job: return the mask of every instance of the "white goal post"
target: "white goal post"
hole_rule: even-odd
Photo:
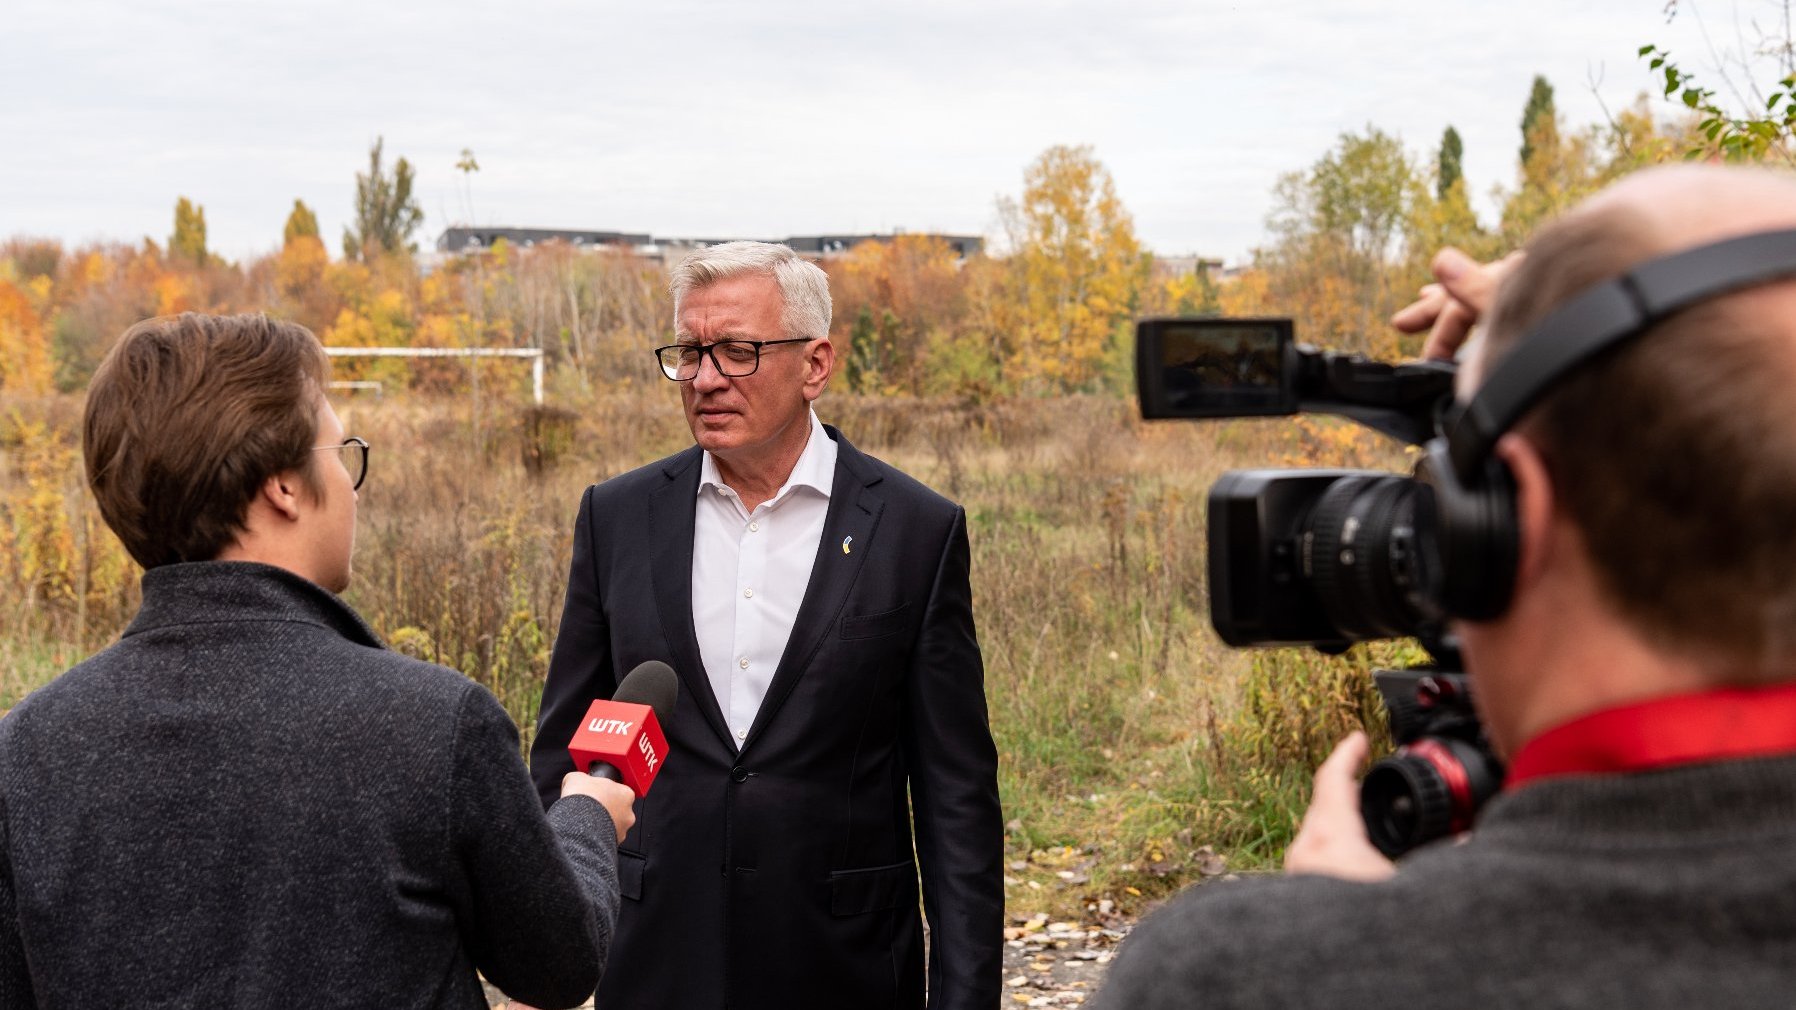
[[[400,357],[404,358],[461,357],[472,359],[487,357],[531,358],[534,403],[541,405],[544,399],[544,351],[539,348],[449,348],[427,347],[325,347],[326,354],[333,357]],[[478,389],[478,378],[476,373],[476,389]]]

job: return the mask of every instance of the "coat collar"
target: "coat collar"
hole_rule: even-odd
[[[142,606],[124,633],[125,637],[175,626],[274,620],[318,625],[366,647],[385,648],[378,636],[355,611],[333,593],[288,570],[261,563],[237,561],[210,561],[162,565],[145,572],[142,579]]]

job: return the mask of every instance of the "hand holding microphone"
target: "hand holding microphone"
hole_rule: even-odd
[[[637,666],[624,678],[611,700],[594,700],[568,748],[577,770],[563,777],[562,795],[579,794],[596,799],[611,813],[620,842],[634,822],[633,799],[646,794],[668,750],[660,723],[672,715],[678,696],[678,677],[666,663],[650,660]]]

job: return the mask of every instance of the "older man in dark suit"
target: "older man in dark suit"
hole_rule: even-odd
[[[695,447],[587,490],[579,508],[567,601],[545,691],[532,771],[546,802],[569,763],[563,749],[590,699],[609,695],[623,672],[648,659],[669,661],[687,683],[666,732],[677,755],[637,807],[638,827],[619,864],[624,902],[612,969],[598,992],[600,1006],[655,1008],[923,1007],[961,1008],[992,1008],[999,1002],[1002,936],[1001,818],[968,580],[968,548],[963,510],[891,467],[859,452],[810,410],[833,371],[827,276],[783,246],[734,242],[694,254],[674,270],[675,343],[656,351],[666,377],[678,383]],[[927,974],[918,906],[918,880],[932,935]]]
[[[519,754],[516,727],[491,694],[458,673],[392,653],[337,595],[349,582],[357,499],[369,446],[346,434],[323,395],[327,359],[310,331],[264,318],[187,315],[133,326],[102,363],[88,392],[83,443],[89,481],[105,519],[144,569],[142,608],[118,642],[35,693],[0,721],[0,1007],[486,1007],[476,969],[508,993],[553,1007],[581,1003],[602,972],[617,908],[616,841],[631,826],[631,791],[616,783],[571,774],[545,818]]]

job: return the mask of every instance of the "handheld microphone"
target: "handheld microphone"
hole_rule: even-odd
[[[678,696],[678,677],[665,662],[651,660],[638,665],[624,678],[611,700],[595,699],[567,748],[577,769],[627,785],[640,797],[646,794],[668,750],[660,722],[672,715]]]

